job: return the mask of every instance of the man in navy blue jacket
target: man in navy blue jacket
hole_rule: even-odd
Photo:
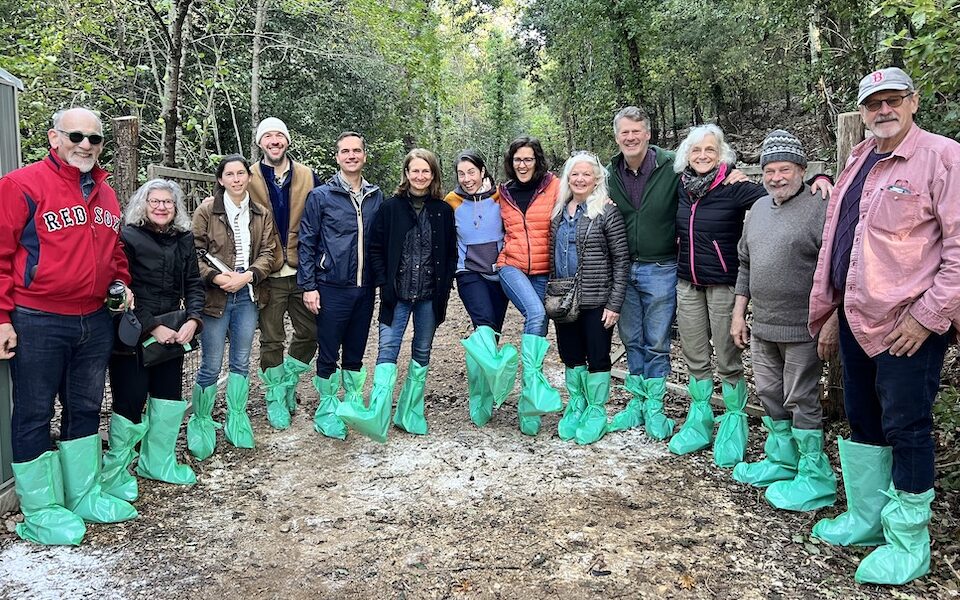
[[[303,290],[303,304],[316,316],[318,349],[316,387],[321,400],[314,417],[314,429],[326,436],[341,439],[346,438],[346,427],[336,414],[341,374],[337,367],[342,347],[342,378],[346,394],[362,394],[365,377],[362,362],[373,314],[375,287],[368,260],[368,240],[373,221],[383,202],[382,190],[364,179],[362,173],[366,158],[364,138],[358,133],[347,131],[338,136],[335,156],[339,169],[333,177],[310,193],[300,226],[298,284]]]

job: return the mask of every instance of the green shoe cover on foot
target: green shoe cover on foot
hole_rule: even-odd
[[[421,365],[416,361],[411,359],[403,386],[398,397],[396,410],[393,420],[394,424],[409,433],[419,435],[427,435],[428,428],[424,413],[424,389],[429,365]]]
[[[537,435],[541,426],[541,417],[537,416],[528,417],[518,416],[520,430],[524,435],[533,436]]]
[[[518,403],[518,414],[523,417],[541,416],[547,414],[562,411],[563,405],[559,391],[550,385],[543,373],[542,368],[544,358],[549,347],[549,343],[546,338],[530,334],[523,334],[522,341],[521,360],[523,364],[522,381],[523,386]]]
[[[587,406],[582,415],[575,433],[576,444],[584,445],[591,444],[601,439],[606,432],[607,426],[607,418],[605,405],[609,397],[611,372],[588,373],[586,380],[586,392]]]
[[[379,443],[386,443],[389,428],[392,405],[393,393],[397,377],[397,368],[395,363],[382,363],[375,366],[369,407],[365,407],[362,395],[358,395],[357,390],[362,394],[363,384],[366,378],[366,372],[364,368],[359,372],[343,371],[344,386],[348,386],[347,381],[352,382],[348,385],[351,391],[346,392],[344,401],[340,403],[336,411],[336,416],[350,428]]]
[[[732,475],[735,480],[744,483],[760,488],[764,488],[777,481],[794,479],[796,477],[799,454],[795,441],[791,433],[791,420],[774,420],[767,415],[761,418],[764,427],[767,431],[767,437],[764,446],[765,459],[753,463],[741,462],[734,469]]]
[[[468,390],[468,397],[470,420],[478,427],[482,427],[490,421],[494,404],[494,397],[480,366],[468,352],[465,356]]]
[[[646,435],[654,440],[665,440],[673,436],[674,421],[666,417],[663,412],[663,400],[666,390],[666,381],[664,376],[656,378],[647,378],[644,382],[646,393],[646,399],[644,403],[644,419]]]
[[[346,426],[336,413],[340,403],[337,397],[340,388],[341,376],[341,371],[337,370],[324,380],[317,376],[313,376],[313,384],[319,395],[319,401],[313,420],[315,431],[327,437],[343,440],[348,435]]]
[[[81,518],[64,507],[64,489],[59,454],[53,451],[47,451],[30,461],[11,464],[15,482],[15,490],[20,502],[20,507],[25,521],[16,525],[16,533],[21,539],[45,545],[79,545],[86,532],[86,526]]]
[[[217,385],[211,385],[203,389],[195,383],[192,393],[192,414],[187,423],[187,441],[188,449],[195,458],[202,461],[213,454],[216,444],[216,429],[221,428],[220,424],[215,422],[212,418],[212,413],[217,391]]]
[[[587,406],[587,366],[582,366],[565,369],[565,383],[568,394],[568,401],[562,417],[558,424],[558,435],[560,439],[566,441],[574,438],[582,415]]]
[[[614,416],[608,427],[608,431],[613,432],[631,429],[639,427],[644,424],[644,408],[646,397],[646,387],[643,377],[639,375],[627,375],[624,387],[633,395],[625,408]]]
[[[519,363],[519,356],[515,347],[509,344],[505,344],[498,350],[497,343],[498,334],[489,326],[480,326],[467,338],[461,341],[467,354],[476,363],[492,394],[493,402],[496,407],[501,406],[514,387]]]
[[[283,364],[285,377],[284,382],[285,396],[285,400],[288,412],[292,416],[297,410],[296,391],[299,381],[301,375],[310,369],[310,365],[299,360],[291,356],[287,355],[284,360]]]
[[[688,388],[692,401],[686,419],[677,434],[673,436],[668,445],[669,452],[680,455],[698,451],[710,446],[713,439],[714,418],[710,401],[713,389],[712,379],[698,380],[691,376]]]
[[[748,427],[747,416],[744,411],[747,400],[747,393],[745,380],[741,377],[734,386],[723,380],[721,385],[725,412],[716,419],[719,424],[713,444],[714,462],[717,466],[724,468],[732,468],[739,463],[743,462],[745,456],[748,434]]]
[[[235,373],[230,373],[227,380],[226,393],[227,411],[224,428],[225,436],[228,442],[238,448],[254,449],[254,438],[251,424],[246,411],[249,393],[249,381],[248,377]]]
[[[130,473],[129,468],[138,455],[136,446],[142,439],[148,427],[145,421],[135,424],[125,417],[115,412],[111,414],[109,428],[109,449],[103,454],[103,464],[101,472],[101,484],[103,492],[131,503],[138,498],[138,486],[136,478]]]
[[[190,466],[178,463],[176,457],[176,444],[186,408],[186,401],[159,399],[150,397],[147,401],[147,411],[145,422],[149,425],[141,446],[141,454],[137,469],[137,474],[146,478],[179,485],[191,485],[196,483],[196,476]]]
[[[930,539],[928,525],[931,519],[931,505],[935,494],[932,488],[917,495],[897,490],[892,486],[884,493],[890,498],[880,515],[886,543],[875,550],[862,560],[855,574],[855,580],[859,583],[890,585],[903,585],[928,573],[930,569]]]
[[[78,439],[57,442],[63,480],[64,506],[69,510],[87,522],[100,523],[115,523],[131,520],[137,517],[137,510],[126,501],[103,493],[101,485],[102,443],[99,434],[95,433]]]
[[[837,483],[836,477],[823,450],[823,430],[803,430],[792,428],[792,434],[797,444],[800,456],[797,469],[797,474],[794,479],[775,482],[765,489],[765,499],[776,508],[793,511],[810,511],[835,504]]]
[[[271,427],[281,430],[286,429],[290,426],[290,413],[286,401],[286,374],[283,365],[278,365],[259,372],[259,376],[265,387],[265,399],[268,421]]]
[[[812,535],[832,545],[876,546],[885,543],[881,521],[881,512],[890,499],[884,493],[892,484],[892,448],[888,446],[875,446],[838,438],[839,454],[848,510],[834,518],[821,520],[813,528]]]

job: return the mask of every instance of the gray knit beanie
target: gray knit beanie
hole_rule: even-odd
[[[792,162],[804,168],[808,165],[802,144],[797,137],[784,130],[775,130],[768,134],[763,142],[760,157],[761,168],[770,162],[785,161]]]

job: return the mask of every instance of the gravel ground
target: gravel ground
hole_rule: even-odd
[[[470,330],[459,299],[452,299],[448,321],[439,329],[427,386],[428,437],[415,437],[394,429],[386,446],[352,433],[345,442],[325,439],[311,429],[317,395],[305,379],[298,392],[302,405],[286,432],[269,429],[256,377],[250,409],[258,445],[254,450],[236,450],[221,439],[214,457],[194,466],[200,482],[190,489],[142,480],[138,520],[118,525],[91,525],[80,548],[46,548],[22,542],[9,532],[0,533],[0,598],[241,598],[245,599],[384,598],[681,598],[685,599],[930,598],[960,597],[957,494],[939,494],[935,505],[933,573],[920,582],[897,589],[855,585],[852,574],[866,550],[832,548],[809,538],[811,525],[837,508],[797,515],[770,509],[759,492],[732,481],[728,471],[713,467],[710,452],[677,458],[639,431],[612,434],[588,448],[560,441],[555,432],[558,416],[547,417],[537,438],[522,437],[516,426],[516,392],[483,430],[469,423],[462,349],[457,341]],[[562,386],[562,365],[552,351],[544,368],[553,385]],[[519,315],[511,309],[506,339],[519,344]],[[762,443],[757,420],[751,422],[751,449],[756,458]],[[667,412],[682,419],[684,400],[670,396]],[[610,414],[628,400],[623,390],[615,389]],[[376,338],[374,329],[366,359],[372,370]],[[827,431],[830,440],[843,431],[838,424]],[[406,347],[401,355],[401,378],[409,355]],[[8,527],[20,516],[5,515]]]

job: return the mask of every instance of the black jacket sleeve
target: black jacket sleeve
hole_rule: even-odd
[[[185,262],[184,269],[184,303],[188,319],[193,319],[198,323],[197,334],[202,330],[203,322],[203,310],[205,303],[205,289],[203,281],[200,276],[199,267],[194,238],[192,233],[188,231],[181,242],[181,246]]]

